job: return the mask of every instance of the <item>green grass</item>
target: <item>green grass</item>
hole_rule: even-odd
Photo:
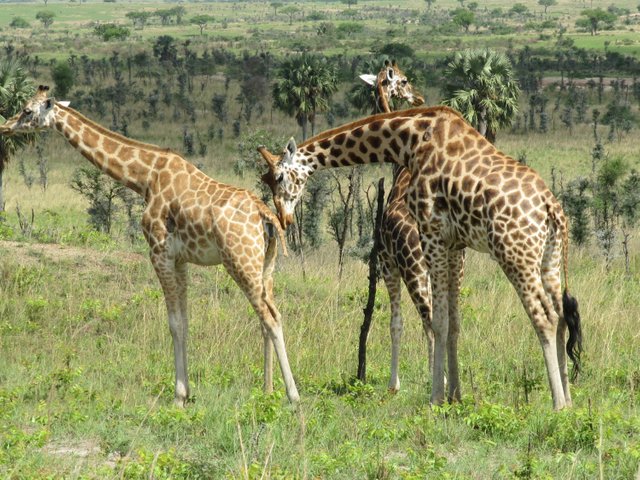
[[[637,378],[637,340],[627,333],[635,331],[637,280],[602,271],[602,266],[577,251],[572,257],[571,282],[581,305],[586,337],[585,371],[574,388],[574,409],[553,414],[541,354],[532,329],[509,284],[485,256],[470,255],[462,298],[463,321],[460,348],[464,401],[459,405],[429,409],[425,345],[416,313],[405,299],[406,328],[401,363],[402,392],[391,397],[386,391],[389,350],[386,295],[380,295],[370,339],[368,385],[350,383],[356,366],[356,348],[364,288],[364,266],[350,261],[342,284],[334,280],[335,268],[329,248],[308,259],[308,270],[327,272],[301,281],[300,266],[294,257],[279,262],[275,293],[285,320],[288,350],[303,400],[297,410],[288,406],[280,380],[273,396],[261,394],[261,342],[258,323],[239,290],[221,268],[192,268],[190,296],[190,372],[196,401],[183,411],[172,407],[172,354],[162,297],[148,261],[143,256],[119,251],[97,255],[96,250],[0,244],[0,319],[1,436],[0,471],[6,477],[64,476],[145,478],[153,471],[158,478],[244,478],[247,467],[251,478],[330,478],[592,478],[602,468],[606,478],[632,478],[640,458]],[[523,382],[526,378],[529,400],[526,404]],[[599,288],[593,289],[593,278],[600,279]]]

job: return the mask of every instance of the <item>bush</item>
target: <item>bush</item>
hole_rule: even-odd
[[[21,17],[16,17],[11,21],[10,26],[14,28],[26,28],[30,27],[30,23],[23,18]]]
[[[52,77],[55,84],[55,94],[59,97],[65,97],[74,85],[75,81],[75,73],[74,71],[67,62],[57,62],[52,69]]]
[[[103,41],[118,40],[123,40],[129,37],[130,33],[130,29],[127,27],[115,24],[101,24],[94,27],[94,34],[100,37]]]

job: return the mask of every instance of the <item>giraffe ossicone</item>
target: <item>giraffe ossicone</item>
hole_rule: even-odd
[[[11,135],[49,129],[58,130],[89,162],[144,197],[146,205],[142,218],[142,229],[149,246],[151,261],[163,289],[174,350],[175,376],[175,403],[183,407],[190,394],[187,370],[187,264],[212,265],[222,264],[241,289],[260,318],[264,353],[264,389],[271,392],[273,386],[273,346],[276,351],[289,400],[296,403],[299,396],[290,368],[285,346],[281,317],[273,298],[273,277],[278,241],[286,254],[283,231],[276,215],[252,192],[215,181],[176,153],[169,150],[130,139],[105,128],[72,109],[48,97],[48,87],[40,86],[33,98],[27,102],[22,111],[0,126],[0,134]]]
[[[291,223],[293,209],[299,200],[309,176],[320,169],[372,163],[391,162],[407,168],[410,174],[407,196],[408,208],[417,224],[432,283],[433,308],[434,354],[431,404],[441,404],[445,399],[444,385],[445,353],[448,358],[448,399],[457,400],[461,397],[457,357],[457,331],[451,336],[450,303],[448,297],[457,278],[450,274],[460,252],[468,247],[492,255],[514,287],[537,334],[542,350],[555,410],[571,405],[567,354],[574,363],[574,371],[579,370],[582,344],[581,323],[576,301],[568,292],[568,232],[566,220],[560,204],[536,172],[499,151],[451,108],[440,106],[418,108],[372,116],[326,131],[296,146],[290,140],[279,162],[272,161],[268,177],[283,225]],[[564,293],[561,286],[564,277]]]

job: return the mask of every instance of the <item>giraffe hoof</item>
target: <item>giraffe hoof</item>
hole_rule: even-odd
[[[394,395],[398,393],[399,391],[399,387],[388,387],[388,393]]]
[[[187,402],[187,398],[185,397],[175,397],[174,400],[174,406],[182,409],[186,407]]]

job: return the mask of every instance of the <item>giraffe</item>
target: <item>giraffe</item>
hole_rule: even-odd
[[[391,110],[389,101],[393,98],[403,99],[415,106],[421,106],[424,102],[424,98],[418,94],[413,92],[413,88],[407,77],[400,69],[395,61],[385,60],[383,67],[377,75],[367,74],[360,75],[360,78],[366,83],[374,87],[375,100],[376,104],[373,113],[389,113]]]
[[[394,180],[382,218],[380,232],[380,249],[378,253],[383,278],[389,295],[391,315],[390,326],[391,346],[391,363],[388,390],[393,393],[398,392],[400,388],[399,371],[399,359],[403,329],[401,302],[402,283],[404,283],[412,301],[421,318],[427,341],[429,370],[433,364],[434,338],[431,322],[431,290],[428,271],[420,243],[420,237],[416,223],[407,208],[406,197],[411,173],[405,168],[397,165],[394,171]],[[387,60],[377,75],[360,75],[361,79],[374,87],[376,104],[373,113],[391,113],[390,100],[395,97],[408,101],[414,106],[421,106],[424,102],[423,96],[413,93],[413,87],[395,61],[391,62]],[[453,282],[452,286],[455,290],[449,293],[450,298],[457,300],[462,278],[463,256],[459,257],[460,265],[452,265],[458,273],[457,282]],[[457,305],[456,301],[449,305],[452,325],[459,325]]]
[[[144,198],[146,205],[142,218],[142,229],[150,250],[150,259],[163,290],[173,344],[175,369],[175,403],[183,408],[189,397],[186,344],[188,328],[187,307],[187,264],[210,265],[222,264],[244,293],[261,320],[264,354],[264,387],[267,392],[273,389],[272,366],[272,344],[276,351],[289,400],[294,404],[299,398],[287,357],[280,314],[274,302],[272,273],[275,265],[278,238],[286,252],[282,228],[276,215],[251,192],[215,181],[171,150],[131,140],[99,125],[68,106],[68,102],[57,102],[48,96],[48,87],[40,86],[21,112],[0,126],[0,134],[9,135],[52,129],[58,132],[91,163]]]
[[[457,401],[461,398],[457,354],[457,325],[451,324],[448,295],[457,279],[450,272],[466,246],[488,254],[497,262],[515,289],[538,337],[542,350],[554,408],[558,410],[572,405],[566,355],[574,362],[574,373],[579,372],[582,335],[577,301],[568,292],[568,235],[566,219],[559,203],[536,172],[499,151],[452,109],[440,105],[375,115],[326,131],[297,146],[292,137],[280,157],[261,149],[270,171],[265,177],[275,192],[274,201],[284,228],[293,221],[293,208],[299,199],[309,176],[320,169],[389,161],[406,167],[410,173],[407,201],[409,210],[416,221],[432,283],[434,350],[431,403],[437,405],[445,401],[444,374],[446,353],[448,364],[448,401]],[[560,278],[564,276],[564,293]],[[565,346],[566,330],[570,332]]]

